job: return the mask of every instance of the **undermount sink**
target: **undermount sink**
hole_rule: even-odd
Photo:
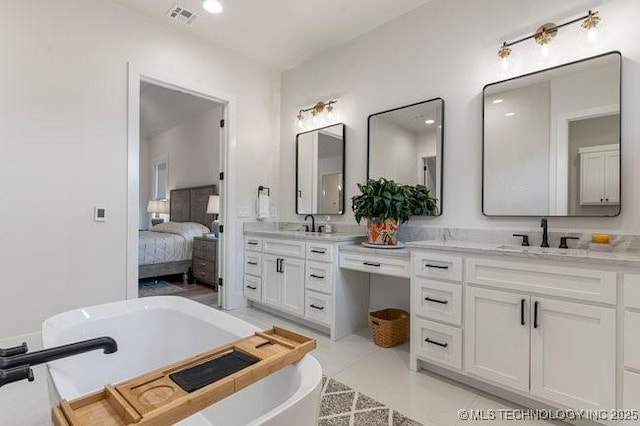
[[[533,246],[525,246],[509,244],[504,244],[496,247],[497,249],[504,250],[515,251],[527,253],[542,254],[544,253],[549,254],[572,255],[584,255],[588,254],[588,251],[583,249],[575,249],[571,248],[567,249],[562,249],[550,247],[549,248]]]

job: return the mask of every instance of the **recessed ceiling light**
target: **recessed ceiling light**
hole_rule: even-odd
[[[503,102],[503,99],[496,99],[491,102],[494,104],[498,104]]]
[[[222,12],[223,11],[223,7],[219,0],[204,0],[202,3],[203,8],[208,12],[214,14],[218,14]]]
[[[426,124],[430,125],[435,123],[435,120],[431,119],[429,119],[425,121],[425,125]]]
[[[504,115],[508,117],[513,116],[517,114],[514,112],[509,112]]]

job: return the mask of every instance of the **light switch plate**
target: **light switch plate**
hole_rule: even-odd
[[[99,222],[105,222],[106,220],[107,209],[103,206],[96,206],[94,209],[94,221]]]

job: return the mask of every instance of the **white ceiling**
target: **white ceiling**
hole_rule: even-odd
[[[168,130],[184,123],[207,111],[211,110],[222,105],[218,103],[185,93],[179,91],[167,89],[159,86],[142,82],[140,92],[140,136],[143,138],[152,138]]]
[[[398,109],[378,115],[374,116],[373,119],[379,117],[390,121],[407,131],[418,133],[429,130],[435,130],[437,125],[441,125],[441,100],[422,103],[408,107]],[[435,121],[433,124],[426,124],[425,121],[431,119]]]
[[[226,0],[222,0],[224,8],[223,14],[213,15],[202,10],[202,0],[113,0],[119,3],[147,15],[184,29],[240,53],[281,70],[289,69],[426,3],[431,0]],[[190,28],[173,22],[164,15],[175,3],[199,15],[199,19]]]

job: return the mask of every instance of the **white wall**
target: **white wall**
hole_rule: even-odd
[[[4,282],[2,298],[2,317],[12,321],[0,321],[0,338],[39,331],[43,319],[69,309],[123,299],[126,295],[127,201],[127,65],[129,61],[201,87],[219,87],[221,92],[232,94],[236,102],[236,138],[230,142],[236,146],[238,166],[252,173],[239,173],[234,190],[238,205],[252,208],[258,184],[274,187],[278,177],[279,137],[279,73],[222,48],[194,37],[177,28],[143,16],[108,0],[30,1],[3,2],[3,15],[21,18],[5,20],[0,28],[0,50],[4,59],[0,71],[0,168],[0,199],[3,207],[0,214],[0,267]],[[97,223],[92,220],[94,205],[107,205],[107,223]],[[241,283],[231,282],[227,290],[241,295]],[[232,266],[240,278],[241,259]],[[230,233],[240,236],[241,224]]]
[[[491,215],[502,214],[523,215],[532,214],[542,216],[549,215],[549,138],[550,86],[547,81],[495,94],[485,100],[485,147],[487,154],[485,158],[485,171],[484,212]],[[503,98],[503,102],[496,105],[491,102],[497,98]]]
[[[346,203],[357,191],[356,184],[366,178],[367,115],[441,95],[445,99],[444,172],[444,213],[442,217],[419,221],[426,226],[452,226],[477,228],[538,229],[539,219],[487,218],[481,212],[482,89],[485,84],[616,49],[623,53],[623,180],[623,211],[618,218],[573,218],[551,219],[550,226],[555,229],[578,229],[640,233],[640,191],[634,190],[633,183],[640,180],[640,123],[634,117],[640,116],[640,28],[633,23],[640,19],[640,3],[636,0],[616,0],[596,5],[601,17],[600,40],[594,47],[575,26],[564,28],[552,43],[549,58],[541,59],[534,41],[514,46],[514,66],[505,73],[500,65],[496,52],[503,40],[512,40],[532,32],[541,22],[560,22],[585,12],[592,3],[571,9],[571,5],[553,0],[528,1],[524,0],[433,0],[425,5],[284,74],[282,80],[281,194],[280,211],[283,218],[297,221],[294,211],[293,167],[295,152],[295,116],[299,107],[335,96],[339,98],[338,109],[341,121],[347,124]],[[347,214],[335,220],[353,223],[353,213],[347,208]]]
[[[375,152],[370,153],[371,165],[370,170],[371,178],[385,177],[388,179],[392,179],[399,183],[409,183],[415,181],[415,169],[406,167],[407,164],[414,164],[416,161],[416,148],[415,133],[406,130],[392,121],[380,116],[376,116],[371,122],[371,134],[376,134],[376,139],[372,141],[372,145],[378,147]],[[350,163],[349,156],[345,160]],[[393,157],[387,154],[393,152]],[[347,188],[351,182],[346,182]],[[347,156],[349,151],[347,146]],[[366,175],[362,180],[366,180]]]

